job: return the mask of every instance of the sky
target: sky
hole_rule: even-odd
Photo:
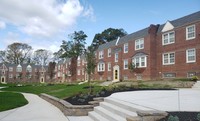
[[[68,35],[81,30],[88,36],[86,40],[86,46],[90,45],[96,33],[100,33],[106,29],[110,28],[115,28],[119,29],[122,28],[129,34],[137,31],[147,27],[151,24],[163,24],[168,21],[176,19],[191,14],[195,12],[200,11],[200,0],[132,0],[0,0],[0,50],[6,50],[7,46],[15,42],[26,43],[34,48],[32,50],[42,49],[46,49],[54,52],[58,51],[63,40],[69,41],[70,39]]]

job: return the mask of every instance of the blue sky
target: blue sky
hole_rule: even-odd
[[[69,40],[68,34],[73,33],[75,31],[83,30],[87,35],[88,37],[86,41],[88,46],[90,45],[95,34],[101,32],[106,29],[110,27],[115,28],[122,28],[130,34],[134,32],[147,27],[151,24],[162,24],[169,20],[173,20],[198,11],[200,10],[200,0],[169,0],[165,1],[161,0],[97,0],[30,0],[0,0],[0,50],[5,50],[8,45],[14,42],[19,42],[26,43],[32,46],[34,50],[39,49],[47,49],[53,52],[57,51],[63,40]]]

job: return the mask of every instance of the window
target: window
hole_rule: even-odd
[[[84,63],[84,58],[82,61],[82,65],[84,65],[85,61]]]
[[[77,70],[77,75],[80,75],[80,69]]]
[[[17,67],[16,72],[22,72],[22,67]]]
[[[68,68],[68,64],[66,62],[66,68]]]
[[[80,66],[81,61],[80,57],[78,57],[77,62],[77,66]]]
[[[111,64],[112,63],[108,62],[108,71],[111,71]]]
[[[84,75],[84,69],[82,69],[82,75]]]
[[[13,72],[13,67],[9,67],[9,72]]]
[[[163,78],[175,78],[176,77],[176,73],[164,73],[163,76]]]
[[[188,78],[193,78],[191,77],[196,76],[196,72],[188,72],[187,75]]]
[[[128,69],[128,59],[125,59],[124,62],[124,70]]]
[[[141,68],[142,67],[146,67],[147,66],[146,57],[147,56],[137,56],[139,57],[134,57],[133,60],[132,60],[136,67]]]
[[[167,53],[163,54],[163,65],[166,65],[175,64],[175,53]]]
[[[118,53],[115,53],[115,62],[118,62]]]
[[[102,50],[103,51],[99,51],[99,59],[102,59],[103,57],[104,51]]]
[[[28,72],[32,72],[32,68],[29,66],[27,66],[26,71]]]
[[[124,46],[124,53],[128,53],[128,43],[125,43]]]
[[[109,48],[108,51],[108,57],[111,57],[111,48]]]
[[[186,51],[186,62],[189,63],[196,62],[196,53],[195,49],[189,49],[187,50]]]
[[[169,32],[162,35],[162,44],[164,45],[171,44],[175,42],[175,32]]]
[[[191,26],[186,27],[186,40],[194,39],[195,37],[195,25],[191,25]]]
[[[144,47],[144,39],[139,39],[135,41],[135,50],[143,49]]]
[[[9,74],[9,78],[13,78],[13,74]]]
[[[98,64],[98,72],[105,71],[105,63],[102,63],[102,62]]]

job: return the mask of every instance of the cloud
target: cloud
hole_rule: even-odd
[[[77,18],[83,14],[84,8],[80,3],[79,0],[69,0],[65,1],[51,0],[0,0],[0,20],[2,20],[7,23],[12,24],[18,27],[21,31],[34,36],[41,36],[48,37],[52,36],[52,35],[70,27],[76,23]],[[89,16],[91,10],[88,10],[87,15],[85,12],[85,16]],[[5,24],[1,24],[4,22],[1,22],[0,25],[1,28],[5,26]]]
[[[86,7],[83,13],[83,16],[91,20],[92,21],[96,21],[96,17],[95,17],[93,8],[90,4],[88,7]]]
[[[1,21],[0,22],[0,29],[2,29],[6,28],[6,26],[5,22]]]

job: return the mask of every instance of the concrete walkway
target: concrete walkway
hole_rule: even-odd
[[[42,99],[36,95],[32,94],[22,93],[29,102],[28,104],[22,107],[7,111],[1,112],[0,113],[0,121],[68,121],[68,120],[63,114],[60,110],[51,104]]]
[[[110,97],[111,98],[124,102],[132,103],[138,105],[148,108],[156,110],[169,111],[200,111],[200,90],[198,89],[178,89],[180,90],[175,90],[151,91],[140,91],[124,92],[112,94]]]

